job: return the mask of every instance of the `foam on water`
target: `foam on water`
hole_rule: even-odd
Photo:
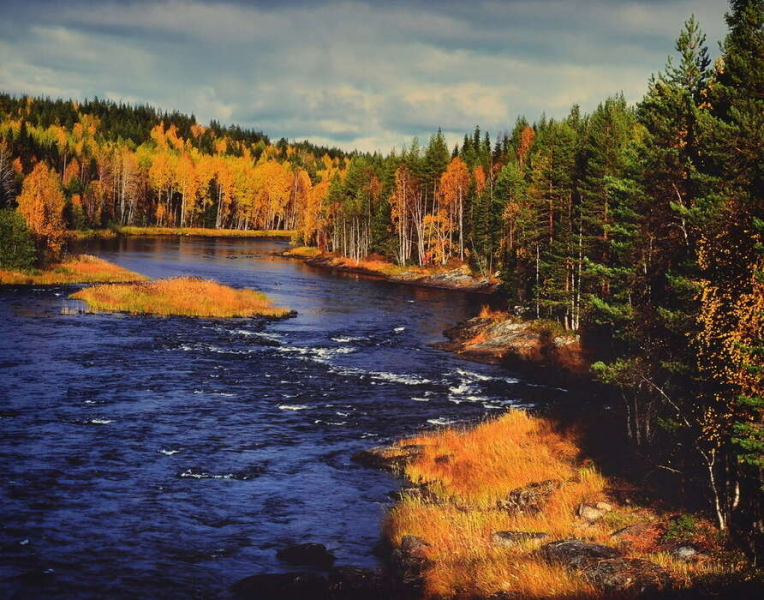
[[[280,410],[289,411],[297,411],[306,410],[310,407],[306,405],[296,405],[282,404],[277,406]]]
[[[369,339],[368,337],[360,336],[338,336],[330,338],[333,341],[339,343],[348,343],[361,341],[365,341]]]
[[[433,425],[441,426],[445,426],[453,424],[459,422],[456,420],[449,419],[442,417],[434,419],[428,419],[427,422]]]

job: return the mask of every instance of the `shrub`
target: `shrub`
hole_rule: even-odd
[[[698,532],[698,522],[697,518],[689,514],[683,514],[669,521],[667,530],[664,536],[666,540],[683,541],[689,541],[693,539]]]
[[[36,260],[35,246],[30,232],[23,217],[13,209],[2,209],[0,213],[0,269],[15,271],[26,271],[32,268]]]

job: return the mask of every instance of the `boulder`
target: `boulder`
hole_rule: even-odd
[[[602,510],[589,504],[581,503],[576,511],[578,516],[588,523],[592,524],[602,519],[606,513]]]
[[[231,590],[236,598],[244,600],[325,600],[328,596],[328,583],[325,578],[311,573],[281,573],[277,574],[259,574],[245,578],[233,584]]]
[[[596,508],[604,513],[611,512],[613,509],[612,505],[606,502],[597,502],[595,506]]]
[[[392,597],[392,591],[389,581],[380,570],[347,566],[334,568],[329,575],[328,589],[330,598],[338,600],[386,600]]]
[[[671,579],[669,575],[663,568],[656,564],[642,559],[614,558],[616,559],[600,560],[586,566],[582,572],[583,578],[598,587],[608,592],[614,592],[627,591],[641,593],[655,591],[668,587],[671,583]]]
[[[675,559],[687,562],[692,562],[698,559],[699,555],[697,549],[690,545],[682,545],[673,549],[669,554]]]
[[[493,545],[505,547],[514,547],[525,542],[532,541],[541,541],[547,539],[549,535],[542,532],[499,531],[498,531],[491,534],[491,542]]]
[[[376,447],[356,452],[351,456],[351,460],[365,467],[390,471],[399,471],[407,464],[423,452],[423,446],[419,445],[408,445],[410,446],[392,447]]]
[[[330,569],[336,559],[334,555],[330,553],[323,544],[315,543],[306,543],[289,546],[278,551],[276,555],[278,559],[289,564],[296,565],[307,566],[322,569]]]
[[[512,513],[521,513],[536,514],[542,511],[545,503],[550,495],[561,487],[561,481],[557,480],[546,480],[544,481],[532,483],[524,487],[516,489],[510,492],[505,499],[497,502],[497,509]]]
[[[575,537],[550,543],[540,546],[537,552],[541,558],[552,564],[559,564],[572,569],[581,569],[594,562],[604,559],[620,558],[623,554],[618,549],[600,544],[586,542]]]
[[[426,548],[430,546],[427,542],[420,538],[412,535],[407,535],[402,538],[401,544],[394,549],[391,555],[391,565],[399,581],[407,588],[416,588],[422,585],[424,571],[434,563],[427,557]]]

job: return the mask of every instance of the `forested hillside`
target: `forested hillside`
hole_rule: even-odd
[[[273,143],[264,134],[218,124],[202,125],[193,117],[112,103],[0,97],[0,203],[9,209],[18,206],[34,233],[52,238],[64,223],[46,213],[44,198],[69,228],[140,225],[254,229],[295,229],[302,243],[358,259],[377,252],[401,264],[440,264],[464,260],[481,273],[500,273],[511,310],[527,317],[548,319],[579,332],[598,357],[594,373],[624,400],[627,433],[642,456],[695,490],[703,490],[720,527],[743,533],[753,546],[762,543],[763,394],[764,268],[764,0],[732,0],[727,19],[729,31],[717,60],[712,60],[699,24],[691,17],[679,36],[673,57],[647,84],[645,98],[631,107],[620,94],[606,99],[589,115],[574,106],[564,119],[517,120],[512,130],[493,139],[477,128],[452,149],[441,132],[387,156],[340,152],[307,144]]]

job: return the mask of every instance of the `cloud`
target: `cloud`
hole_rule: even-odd
[[[479,0],[470,4],[447,0],[379,3],[339,1],[303,2],[198,0],[120,1],[75,0],[67,3],[9,0],[0,27],[0,88],[12,92],[81,98],[99,96],[152,103],[164,109],[192,112],[203,121],[212,119],[260,129],[275,138],[304,139],[351,149],[386,151],[442,127],[452,140],[477,125],[494,133],[509,128],[516,116],[562,116],[574,102],[591,111],[605,96],[623,91],[629,101],[638,101],[650,74],[662,68],[684,20],[694,11],[709,34],[712,49],[724,33],[724,3],[714,0]]]

